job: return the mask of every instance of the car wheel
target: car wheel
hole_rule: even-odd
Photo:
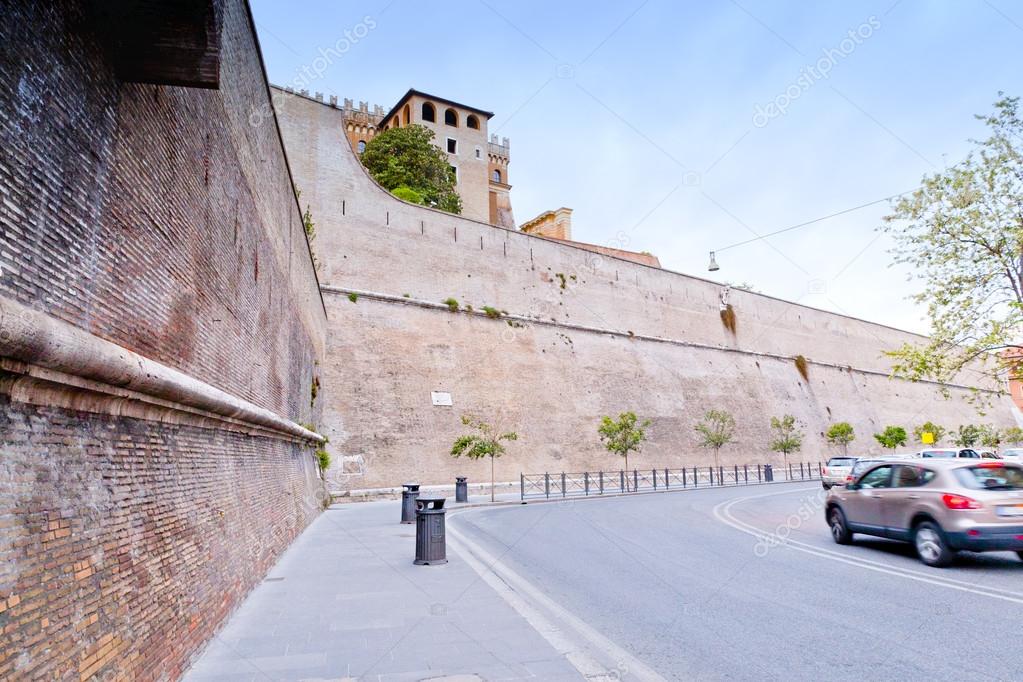
[[[914,535],[914,544],[918,555],[922,562],[929,566],[936,567],[944,567],[950,565],[954,559],[955,553],[949,546],[941,529],[937,524],[928,521],[920,524],[916,527]]]
[[[832,487],[828,483],[822,482],[822,486],[824,490],[828,490]]]
[[[1017,551],[1016,553],[1018,557],[1022,560],[1023,560],[1023,551]]]
[[[853,535],[848,528],[844,514],[840,508],[834,506],[829,514],[829,523],[831,530],[832,537],[837,544],[844,545],[851,544]]]

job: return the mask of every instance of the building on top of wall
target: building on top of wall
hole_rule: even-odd
[[[372,138],[383,130],[415,124],[422,125],[433,131],[435,143],[447,156],[456,178],[456,189],[463,202],[462,216],[509,229],[516,229],[510,199],[511,185],[508,176],[510,140],[492,135],[488,138],[487,125],[493,113],[410,88],[386,114],[383,107],[362,102],[356,107],[351,99],[344,99],[342,108],[347,137],[354,150],[360,154]],[[331,97],[331,106],[337,106],[337,98]]]
[[[637,252],[580,242],[572,240],[571,229],[571,220],[572,208],[561,207],[555,210],[549,210],[522,224],[519,228],[522,232],[560,241],[600,254],[611,256],[654,267],[661,267],[658,257],[646,252]]]

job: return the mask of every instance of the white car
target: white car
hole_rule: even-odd
[[[944,459],[961,458],[968,458],[979,459],[983,457],[978,451],[971,448],[929,448],[918,452],[915,457],[924,458]]]
[[[1002,450],[1001,457],[1006,460],[1018,462],[1023,462],[1023,448],[1011,448]]]

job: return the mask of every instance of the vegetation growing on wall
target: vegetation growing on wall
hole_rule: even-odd
[[[956,432],[952,437],[952,444],[958,447],[970,448],[978,444],[981,438],[981,432],[980,428],[974,425],[966,424],[959,426]]]
[[[416,124],[382,131],[368,142],[360,158],[372,177],[385,188],[400,198],[456,214],[462,213],[462,201],[456,190],[456,179],[446,155],[433,142],[434,132],[424,126]]]
[[[916,439],[919,443],[924,443],[923,437],[925,433],[930,433],[933,438],[931,444],[938,444],[944,437],[947,432],[945,428],[930,421],[928,421],[914,428],[913,432]]]
[[[494,307],[488,306],[483,306],[482,310],[488,318],[494,319],[498,319],[502,316],[502,312]]]
[[[1014,426],[1006,429],[1002,432],[1002,439],[1004,443],[1012,445],[1018,445],[1023,443],[1023,429]]]
[[[356,303],[358,299],[358,294],[354,292],[350,292],[347,296],[348,300],[353,303]]]
[[[318,376],[314,375],[311,383],[311,387],[310,391],[311,395],[310,405],[311,409],[315,404],[318,394],[320,387],[320,381]]]
[[[456,298],[450,297],[441,302],[447,306],[450,312],[458,312],[460,308],[460,305]]]
[[[809,382],[808,369],[808,361],[802,354],[795,356],[794,363],[799,373],[805,381]]]
[[[734,335],[737,333],[737,319],[734,309],[731,304],[726,304],[720,311],[720,317],[723,325],[728,331]]]

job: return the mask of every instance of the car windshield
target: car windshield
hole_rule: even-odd
[[[926,458],[955,458],[957,454],[953,451],[925,451],[921,453],[921,457]]]
[[[852,475],[858,475],[873,465],[881,463],[881,460],[859,460],[854,466],[852,471]]]
[[[842,457],[836,457],[831,459],[827,462],[827,466],[832,467],[849,467],[853,466],[856,461],[856,458]]]
[[[955,475],[964,486],[974,489],[1005,490],[1023,490],[1023,468],[992,463],[954,470]]]

